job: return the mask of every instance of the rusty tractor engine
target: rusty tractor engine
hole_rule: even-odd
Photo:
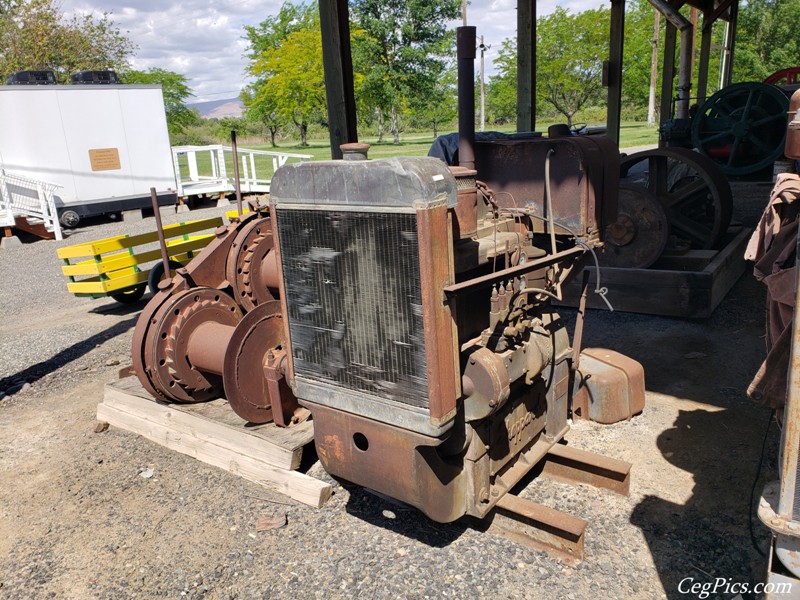
[[[521,170],[528,185],[516,186],[495,168],[494,192],[476,179],[477,171],[459,167],[449,168],[438,159],[418,158],[297,164],[279,171],[273,181],[271,203],[280,255],[283,312],[290,355],[287,375],[301,404],[313,413],[316,449],[327,472],[417,506],[435,521],[448,522],[467,514],[481,517],[566,434],[572,350],[566,328],[550,302],[589,246],[599,243],[601,221],[591,177],[602,178],[605,164],[586,160],[596,149],[593,141],[553,139],[490,143],[475,154],[486,163],[509,163],[514,156],[543,171],[557,155],[559,166],[536,184]]]
[[[309,162],[282,166],[271,181],[270,216],[253,214],[234,220],[200,256],[165,283],[144,310],[132,341],[135,370],[143,385],[159,399],[171,402],[199,402],[224,393],[234,411],[248,421],[288,426],[312,414],[317,452],[327,472],[413,505],[438,522],[450,522],[466,514],[482,518],[567,433],[569,404],[575,390],[603,395],[609,390],[591,389],[576,369],[580,357],[551,301],[560,298],[561,285],[601,241],[601,232],[613,219],[618,155],[605,139],[569,137],[501,140],[475,143],[475,169],[448,166],[436,157]],[[643,396],[643,380],[634,378],[612,393]],[[575,337],[584,323],[580,314]]]

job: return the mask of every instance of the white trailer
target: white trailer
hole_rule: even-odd
[[[56,191],[55,204],[63,224],[73,227],[83,217],[113,213],[151,206],[150,187],[156,188],[161,206],[176,202],[176,185],[161,86],[149,85],[0,85],[0,168],[8,172],[54,183],[62,186]]]

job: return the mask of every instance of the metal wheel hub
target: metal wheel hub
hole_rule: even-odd
[[[285,336],[280,301],[272,301],[259,305],[245,315],[234,331],[228,344],[224,359],[223,376],[225,396],[234,412],[245,420],[254,423],[265,423],[273,420],[273,402],[265,372],[265,364],[271,353],[282,348],[285,342]],[[282,377],[279,383],[280,396],[293,399],[293,392]]]
[[[143,352],[145,370],[152,385],[158,390],[160,395],[171,401],[189,403],[206,401],[220,396],[223,388],[221,360],[218,368],[207,368],[214,363],[214,350],[226,346],[225,331],[231,331],[242,318],[242,312],[230,296],[212,288],[195,288],[171,296],[152,317]],[[192,353],[192,348],[206,348],[209,350]],[[199,368],[201,363],[206,369]],[[199,335],[202,339],[193,339]]]
[[[642,187],[621,185],[619,189],[617,221],[607,227],[605,238],[607,242],[603,252],[598,257],[601,265],[612,267],[635,268],[646,268],[652,265],[663,253],[669,237],[669,226],[668,219],[663,207],[655,196]]]
[[[728,180],[714,161],[696,152],[680,148],[660,148],[633,154],[622,159],[620,164],[622,181],[625,185],[639,187],[645,189],[656,197],[666,212],[670,227],[670,233],[691,243],[691,247],[699,249],[719,248],[724,241],[733,210],[732,194]]]

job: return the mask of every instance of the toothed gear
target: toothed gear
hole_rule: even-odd
[[[214,288],[195,288],[179,294],[170,299],[154,317],[148,345],[150,350],[144,354],[154,357],[148,368],[149,379],[161,394],[171,401],[185,403],[203,402],[222,395],[223,387],[221,376],[196,369],[188,360],[187,347],[192,334],[201,326],[208,323],[234,327],[242,319],[242,312],[230,296]]]
[[[249,311],[257,306],[275,298],[264,283],[260,279],[261,266],[267,255],[273,247],[272,233],[269,218],[265,217],[254,221],[240,231],[230,250],[226,266],[227,278],[233,289],[232,294],[235,300],[245,311]]]
[[[252,308],[259,304],[259,299],[254,293],[254,289],[252,284],[251,269],[256,258],[256,252],[259,246],[268,236],[261,234],[253,239],[248,247],[242,260],[241,275],[242,289],[244,293],[242,297],[244,303],[246,298],[246,302],[253,305],[247,309],[252,311]]]

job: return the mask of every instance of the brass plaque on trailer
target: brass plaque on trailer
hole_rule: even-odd
[[[121,168],[119,153],[118,148],[106,148],[102,149],[89,149],[89,155],[92,172],[93,171],[117,170]]]

